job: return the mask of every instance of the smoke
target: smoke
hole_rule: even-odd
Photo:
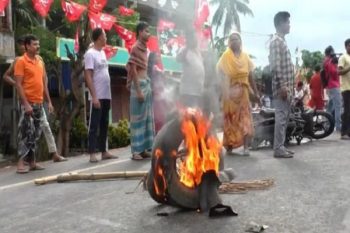
[[[221,96],[221,86],[220,81],[216,73],[216,65],[219,57],[214,49],[207,49],[204,51],[200,51],[202,58],[201,62],[203,71],[201,73],[198,69],[198,64],[193,60],[189,61],[186,68],[188,72],[184,76],[184,63],[181,77],[172,77],[166,74],[163,91],[157,95],[167,104],[160,110],[164,110],[169,113],[176,109],[178,103],[183,106],[186,105],[181,98],[182,90],[180,90],[181,83],[186,80],[185,93],[197,93],[200,88],[202,93],[200,102],[197,105],[207,116],[214,119],[214,125],[218,126],[222,125],[222,118],[220,98]],[[186,41],[188,47],[188,35],[190,34],[196,38],[196,33],[194,28],[195,6],[194,1],[177,1],[178,5],[173,3],[176,1],[168,0],[157,1],[161,10],[154,11],[158,14],[155,18],[173,22],[176,26],[175,30],[170,30],[162,34],[158,34],[158,39],[160,39],[160,48],[166,47],[164,44],[164,38],[169,35],[187,36]],[[200,81],[196,82],[189,81],[190,80],[201,79]],[[196,40],[197,45],[201,44],[201,41]],[[170,52],[166,55],[176,55]],[[154,25],[158,22],[153,21],[155,23],[149,22]]]

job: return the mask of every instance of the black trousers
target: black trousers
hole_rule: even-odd
[[[350,137],[350,91],[343,91],[342,94],[343,100],[343,104],[344,110],[342,116],[342,120],[341,135],[343,136],[348,134]]]
[[[106,152],[106,143],[108,130],[109,118],[109,113],[111,101],[108,99],[101,99],[99,100],[100,102],[101,108],[94,108],[92,104],[92,107],[89,127],[88,144],[88,151],[90,154],[96,152],[96,146],[97,140],[99,144],[98,148],[100,152]],[[98,135],[98,141],[97,139],[97,134]]]

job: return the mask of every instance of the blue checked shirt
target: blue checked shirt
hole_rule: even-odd
[[[294,66],[292,62],[291,55],[286,42],[284,38],[280,34],[275,34],[272,39],[269,46],[270,50],[269,59],[271,71],[273,76],[272,83],[273,95],[276,96],[278,95],[278,92],[281,87],[285,87],[289,90],[289,94],[292,95],[293,93],[294,71]]]

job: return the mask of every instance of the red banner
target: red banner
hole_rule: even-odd
[[[195,18],[195,22],[194,24],[197,29],[199,29],[208,19],[210,13],[209,10],[209,5],[207,1],[208,0],[196,0],[196,7]]]
[[[7,6],[9,2],[9,0],[0,0],[0,12],[4,11]]]
[[[114,47],[110,45],[106,45],[103,49],[106,55],[107,60],[108,60],[115,56],[116,55],[118,50],[117,47]]]
[[[160,54],[160,50],[157,36],[152,36],[154,35],[150,36],[148,41],[147,43],[147,47],[150,51],[151,52],[155,52]]]
[[[105,6],[107,2],[107,0],[90,0],[89,5],[89,10],[90,10],[96,13],[101,12],[102,10]]]
[[[86,9],[87,7],[83,5],[70,1],[61,0],[61,2],[62,10],[64,11],[68,21],[72,22],[80,19],[81,15]]]
[[[134,14],[135,12],[133,9],[127,8],[121,5],[120,7],[119,5],[119,14],[123,16],[130,16]]]
[[[47,16],[51,6],[53,2],[53,0],[32,0],[33,4],[35,10],[40,16],[45,17]]]
[[[157,30],[157,31],[161,32],[165,30],[166,29],[174,29],[176,25],[174,25],[176,24],[170,21],[168,21],[161,19],[160,19],[158,23]]]
[[[89,12],[89,15],[90,25],[92,29],[99,28],[105,29],[106,30],[110,30],[113,26],[116,21],[116,17],[108,14],[102,13],[97,13]]]

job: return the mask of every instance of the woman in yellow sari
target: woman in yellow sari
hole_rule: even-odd
[[[258,92],[253,77],[253,72],[254,66],[248,54],[242,51],[242,43],[240,34],[235,32],[230,35],[229,40],[228,47],[221,57],[217,65],[218,72],[222,83],[222,104],[224,119],[223,129],[224,131],[223,144],[228,154],[232,153],[232,149],[237,148],[243,145],[244,148],[243,155],[249,155],[249,151],[248,149],[254,130],[251,113],[250,94],[257,100],[259,99]]]

